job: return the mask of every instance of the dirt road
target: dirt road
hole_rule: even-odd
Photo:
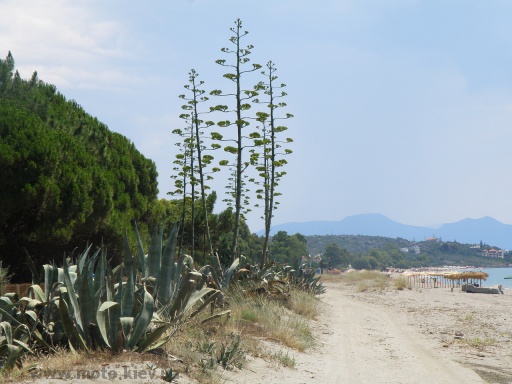
[[[325,340],[326,350],[323,354],[326,362],[325,371],[329,373],[324,377],[325,383],[447,383],[483,383],[480,377],[471,370],[443,357],[439,350],[439,344],[420,337],[415,329],[411,329],[395,312],[384,307],[354,300],[354,295],[342,294],[338,287],[331,286],[324,300],[331,308],[331,322],[328,326],[331,333]]]

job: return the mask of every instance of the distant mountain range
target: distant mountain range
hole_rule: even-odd
[[[339,221],[318,221],[286,223],[272,226],[271,235],[283,230],[290,234],[300,233],[306,236],[319,235],[359,235],[378,236],[394,238],[403,238],[409,240],[423,241],[427,238],[433,237],[440,238],[444,241],[456,241],[461,243],[476,244],[481,242],[504,249],[512,249],[512,225],[502,223],[490,217],[485,217],[478,219],[466,219],[453,223],[443,224],[437,228],[407,225],[396,222],[380,214],[362,214],[347,217]],[[260,235],[264,232],[260,231]]]

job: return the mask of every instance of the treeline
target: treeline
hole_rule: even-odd
[[[324,262],[324,266],[330,268],[340,268],[344,269],[350,267],[355,269],[380,270],[384,270],[389,267],[400,268],[420,267],[424,265],[425,258],[418,258],[408,253],[404,253],[398,248],[392,245],[388,244],[379,249],[374,249],[360,253],[351,253],[345,248],[340,247],[337,243],[333,242],[326,245],[321,257]]]

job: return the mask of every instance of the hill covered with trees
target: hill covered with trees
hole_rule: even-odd
[[[446,265],[455,266],[506,267],[512,263],[512,256],[505,252],[505,258],[492,258],[481,255],[484,249],[500,249],[486,244],[466,244],[455,242],[445,242],[435,238],[419,242],[415,242],[399,238],[393,238],[374,236],[350,235],[329,235],[325,236],[306,236],[308,251],[311,256],[322,254],[322,259],[331,260],[331,266],[338,266],[345,267],[349,264],[356,269],[384,269],[388,267],[400,268],[423,267],[442,266]]]

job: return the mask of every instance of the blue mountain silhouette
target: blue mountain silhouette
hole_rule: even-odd
[[[410,240],[421,241],[426,238],[435,237],[440,238],[444,241],[456,241],[461,243],[476,244],[480,242],[505,249],[512,249],[512,225],[502,223],[492,217],[485,217],[478,219],[465,219],[457,222],[444,224],[438,228],[407,225],[396,222],[381,214],[362,214],[349,216],[339,221],[317,221],[284,223],[272,227],[271,235],[283,230],[290,234],[300,233],[306,236],[317,235],[359,235],[378,236],[394,238],[402,238]],[[262,236],[263,231],[257,233]]]

